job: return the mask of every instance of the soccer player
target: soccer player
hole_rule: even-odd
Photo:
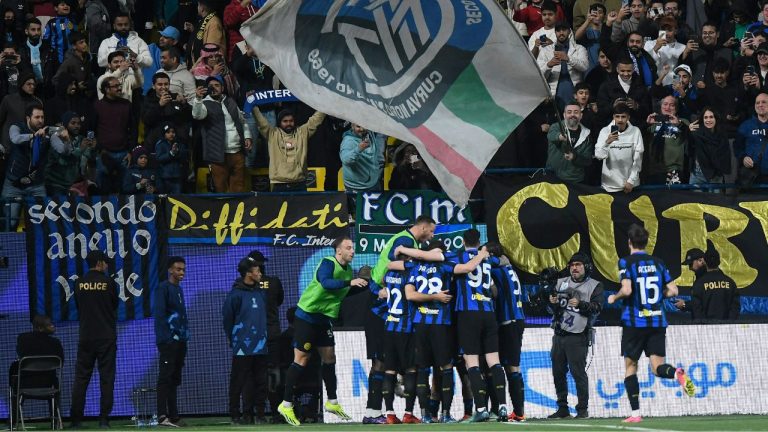
[[[675,378],[682,387],[685,394],[692,398],[696,387],[682,368],[677,368],[665,362],[665,336],[667,321],[662,305],[663,297],[675,297],[678,293],[678,289],[663,261],[645,252],[649,234],[647,230],[634,223],[628,230],[630,256],[623,258],[619,261],[619,271],[621,287],[617,294],[608,296],[608,303],[612,304],[623,299],[621,348],[625,363],[625,386],[632,410],[631,415],[622,422],[629,423],[638,423],[642,421],[639,408],[639,396],[640,390],[637,375],[637,363],[643,352],[649,357],[653,373],[658,377],[671,379]]]
[[[433,366],[441,370],[441,384],[443,413],[440,422],[447,423],[456,423],[450,414],[454,383],[452,359],[454,355],[453,332],[451,326],[451,301],[453,297],[450,292],[452,274],[466,274],[473,271],[489,254],[482,250],[471,260],[463,264],[458,264],[449,261],[441,262],[418,262],[410,272],[405,288],[406,300],[420,304],[414,307],[413,322],[415,326],[416,346],[416,363],[419,368],[417,379],[419,402],[422,409],[422,423],[432,423],[431,415],[426,408],[429,406],[429,367]],[[427,252],[438,252],[442,255],[445,245],[439,241],[433,240],[425,248]],[[389,268],[396,268],[397,263],[392,263]]]
[[[315,346],[322,360],[321,375],[326,388],[327,400],[324,407],[326,411],[336,415],[345,420],[350,419],[338,402],[336,393],[337,387],[335,368],[336,359],[331,321],[338,317],[341,302],[351,289],[365,289],[369,283],[364,279],[352,277],[351,263],[354,257],[354,244],[348,236],[340,236],[332,243],[336,255],[323,258],[316,270],[314,278],[301,296],[297,305],[294,338],[294,359],[286,374],[284,400],[278,407],[278,411],[290,425],[301,425],[293,410],[294,388],[310,356],[309,351]]]
[[[495,306],[499,340],[499,359],[505,370],[509,388],[509,393],[514,411],[508,415],[508,421],[525,422],[524,407],[524,386],[523,377],[520,371],[520,362],[522,341],[525,325],[525,316],[523,311],[521,293],[521,284],[515,269],[504,254],[501,245],[497,242],[488,242],[487,247],[488,252],[493,256],[500,257],[500,266],[491,268],[492,288],[495,293]]]
[[[459,347],[464,357],[477,410],[469,422],[483,422],[489,420],[490,414],[487,409],[486,386],[480,367],[480,355],[484,355],[491,377],[494,392],[499,405],[497,421],[502,422],[508,421],[505,390],[505,372],[499,361],[498,348],[498,329],[491,289],[491,266],[500,263],[497,258],[485,259],[473,271],[463,276],[454,278],[454,283],[456,296],[455,309],[457,313],[457,322]],[[479,256],[488,257],[488,253],[484,250],[477,250],[480,246],[480,233],[475,229],[469,229],[463,235],[465,249],[457,255],[458,263],[465,263]]]
[[[388,315],[388,307],[386,297],[386,289],[381,287],[370,279],[372,269],[368,266],[364,266],[358,271],[358,276],[369,280],[370,298],[369,314],[365,322],[365,331],[367,358],[372,361],[368,377],[368,392],[366,406],[366,413],[362,420],[362,424],[387,424],[387,418],[381,413],[382,397],[382,389],[385,377],[383,355],[383,345],[385,321]],[[367,267],[367,278],[364,271]]]

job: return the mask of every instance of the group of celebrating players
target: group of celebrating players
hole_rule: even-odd
[[[316,349],[322,361],[321,372],[327,395],[324,410],[346,420],[350,419],[338,402],[332,321],[338,317],[341,301],[352,292],[370,290],[372,300],[366,327],[368,356],[372,363],[364,424],[435,423],[456,423],[450,412],[454,393],[454,367],[461,379],[465,398],[464,422],[484,422],[490,420],[524,422],[524,385],[519,366],[524,326],[520,280],[497,242],[490,242],[481,247],[479,230],[471,229],[463,233],[464,249],[449,253],[442,242],[434,240],[435,220],[421,215],[412,226],[393,236],[385,245],[376,265],[368,276],[362,269],[354,279],[350,264],[354,256],[354,245],[350,237],[339,237],[334,243],[335,256],[324,258],[316,271],[314,279],[303,293],[297,307],[294,340],[294,361],[287,371],[284,399],[277,410],[289,424],[300,425],[293,409],[294,390],[312,350]],[[634,258],[621,261],[622,289],[608,299],[609,304],[623,298],[625,314],[640,316],[630,320],[630,326],[644,328],[622,338],[622,354],[633,360],[634,370],[643,351],[651,358],[654,373],[665,378],[676,378],[689,396],[693,394],[693,385],[684,371],[664,363],[664,332],[666,325],[659,297],[676,295],[677,290],[662,262],[653,256],[643,256],[642,232],[634,236],[630,228],[630,245]],[[649,300],[628,278],[650,270],[661,273],[659,293]],[[637,379],[629,362],[627,366],[627,388],[635,419],[639,419],[638,395],[633,392]],[[401,420],[393,410],[397,374],[402,375],[405,412]],[[417,397],[421,408],[421,419],[413,414]],[[512,406],[510,413],[506,404],[507,382]]]

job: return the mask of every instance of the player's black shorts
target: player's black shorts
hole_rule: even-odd
[[[459,311],[457,315],[458,338],[460,350],[463,354],[476,355],[498,352],[499,347],[498,332],[498,326],[494,312],[466,311]]]
[[[322,347],[335,346],[335,342],[331,323],[319,324],[314,324],[297,317],[294,323],[294,332],[293,347],[304,352],[308,352],[317,347]]]
[[[645,328],[623,327],[622,332],[621,346],[622,356],[637,361],[645,351],[646,356],[655,355],[665,357],[665,337],[666,327],[654,328]]]
[[[413,338],[416,358],[416,364],[420,367],[429,367],[433,366],[440,367],[451,363],[454,356],[453,337],[450,325],[431,325],[419,323],[415,325],[415,333]]]
[[[383,359],[386,370],[392,370],[402,372],[410,368],[415,367],[415,354],[414,352],[413,333],[394,332],[384,331],[384,337],[378,340],[379,345],[383,345]]]
[[[524,320],[516,320],[508,324],[499,326],[498,335],[499,333],[499,358],[502,365],[520,366],[521,348],[525,324]]]
[[[370,311],[367,315],[364,328],[365,332],[366,341],[367,359],[372,360],[376,359],[381,360],[383,352],[383,346],[382,342],[385,332],[385,321]]]

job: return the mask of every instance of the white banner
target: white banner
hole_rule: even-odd
[[[667,331],[667,363],[686,369],[697,387],[693,398],[683,395],[676,380],[661,379],[651,374],[648,359],[643,356],[639,365],[641,415],[650,417],[727,414],[768,414],[768,383],[763,378],[763,367],[768,357],[768,345],[761,342],[768,338],[768,324],[742,324],[744,325],[678,326],[669,327]],[[620,354],[621,328],[617,327],[598,328],[593,356],[591,349],[588,357],[590,386],[589,414],[593,417],[620,417],[629,415],[630,409],[624,386],[624,361]],[[552,331],[547,328],[530,328],[525,331],[521,364],[522,373],[525,381],[526,418],[542,418],[556,411],[556,399],[551,371],[550,354]],[[339,399],[345,410],[355,421],[360,421],[365,413],[367,393],[367,376],[371,363],[366,358],[365,337],[362,331],[335,331]],[[452,413],[455,418],[460,418],[464,411],[459,385],[453,402]],[[573,412],[577,401],[574,381],[569,377],[569,406]],[[405,400],[397,397],[395,406],[398,415],[402,415]],[[337,422],[335,416],[327,416],[325,422]]]

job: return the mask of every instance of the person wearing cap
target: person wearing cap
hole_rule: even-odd
[[[190,335],[183,290],[180,285],[184,278],[186,269],[186,263],[184,258],[179,256],[173,256],[168,258],[167,264],[168,276],[167,280],[160,283],[153,294],[152,311],[154,322],[155,338],[159,353],[159,367],[157,383],[157,407],[158,423],[162,426],[177,427],[181,425],[177,404],[177,388],[181,383],[182,372],[187,351],[187,345]]]
[[[675,99],[677,106],[677,116],[683,119],[690,120],[691,116],[698,113],[703,103],[703,99],[700,93],[701,89],[693,85],[691,69],[688,65],[682,64],[674,68],[673,82],[668,85],[663,85],[663,74],[661,74],[654,84],[652,91],[652,96],[656,99],[661,99],[670,95]],[[670,68],[664,65],[663,70],[665,71]]]
[[[694,273],[695,280],[704,275],[707,271],[706,264],[704,258],[704,251],[697,248],[687,250],[684,261],[680,265],[686,265],[690,271]],[[693,296],[689,302],[679,298],[674,302],[674,306],[681,312],[693,312],[692,304],[694,300]],[[692,319],[698,319],[699,317],[692,315]]]
[[[592,260],[588,254],[578,251],[568,262],[568,276],[558,280],[554,292],[549,297],[548,309],[553,314],[552,325],[554,332],[553,343],[551,351],[552,370],[557,397],[557,410],[547,418],[570,418],[567,399],[568,391],[566,374],[569,370],[575,381],[578,400],[576,407],[576,418],[588,418],[589,387],[586,369],[586,360],[588,348],[593,343],[592,324],[601,311],[604,300],[604,290],[601,282],[591,278]]]
[[[659,113],[649,114],[646,120],[648,126],[647,131],[650,137],[645,146],[643,168],[643,182],[650,184],[679,184],[683,182],[683,170],[686,159],[686,152],[689,130],[689,123],[687,119],[678,116],[678,100],[672,94],[661,99]]]
[[[156,156],[158,164],[157,181],[157,189],[159,193],[172,194],[181,194],[185,176],[186,167],[189,157],[189,146],[183,141],[179,141],[176,131],[176,127],[171,123],[166,123],[162,126],[163,138],[157,141],[155,148]]]
[[[285,108],[277,114],[277,126],[272,126],[269,121],[260,111],[258,106],[254,106],[253,113],[260,133],[267,141],[269,156],[269,175],[272,191],[306,191],[306,181],[308,146],[309,139],[317,130],[325,118],[325,114],[317,111],[303,125],[296,127],[294,112]]]
[[[103,2],[103,0],[87,0],[85,7],[85,25],[88,35],[88,44],[91,49],[91,57],[96,58],[98,54],[98,48],[103,41],[111,36],[112,30],[110,12]]]
[[[98,49],[97,61],[99,66],[106,68],[108,65],[108,57],[110,53],[120,50],[124,51],[139,68],[150,67],[152,64],[152,59],[149,52],[148,46],[144,40],[140,38],[136,31],[131,30],[132,25],[130,17],[127,13],[120,12],[113,17],[112,26],[114,31],[112,35],[101,42]]]
[[[566,22],[560,22],[555,27],[556,43],[541,48],[536,61],[549,86],[551,96],[555,97],[558,105],[561,109],[572,99],[574,92],[574,86],[583,80],[583,75],[589,67],[589,61],[586,49],[574,41],[571,36],[571,30]]]
[[[718,320],[738,320],[740,312],[740,295],[735,281],[720,270],[720,254],[715,248],[709,248],[704,254],[703,258],[706,265],[706,272],[696,279],[691,290],[692,302],[691,307],[693,319]]]
[[[768,73],[768,43],[763,42],[755,49],[752,62],[750,64],[755,72],[745,70],[742,80],[745,95],[744,100],[753,100],[760,91],[768,88],[765,77]]]
[[[60,132],[51,136],[51,149],[49,153],[45,171],[46,195],[68,195],[73,184],[82,179],[88,167],[95,159],[95,153],[96,139],[81,136],[81,118],[76,112],[68,111],[61,117],[61,124],[63,128]]]
[[[146,94],[150,91],[151,87],[152,76],[162,68],[161,54],[163,49],[169,47],[175,47],[180,37],[180,33],[179,30],[172,26],[168,26],[159,32],[158,43],[152,43],[148,45],[149,54],[152,60],[152,65],[143,68],[142,72],[144,77],[143,88],[143,94]]]
[[[200,18],[197,28],[185,26],[185,30],[192,32],[188,46],[188,53],[187,57],[190,64],[195,64],[204,45],[209,44],[216,45],[218,49],[223,53],[226,48],[226,41],[222,22],[215,10],[216,5],[213,0],[198,0],[197,5],[197,13]]]
[[[116,366],[117,332],[118,285],[108,274],[111,260],[102,250],[91,250],[86,257],[88,272],[75,282],[74,295],[79,317],[79,334],[77,356],[72,392],[70,415],[73,428],[81,428],[84,412],[87,391],[95,365],[98,360],[100,387],[100,400],[99,423],[100,427],[109,427],[109,416],[112,410]]]
[[[35,95],[37,84],[34,75],[30,72],[19,77],[18,80],[20,90],[15,94],[5,95],[0,103],[0,126],[1,130],[0,141],[0,153],[8,154],[11,149],[9,134],[10,127],[14,124],[25,121],[25,110],[26,106],[33,104],[43,105],[42,100]]]
[[[164,72],[160,71],[151,77],[152,88],[144,99],[141,112],[145,130],[144,145],[148,147],[151,153],[155,151],[157,142],[162,139],[165,132],[164,126],[171,122],[176,128],[176,135],[183,142],[189,142],[189,131],[192,119],[191,112],[191,105],[187,103],[185,95],[173,92],[171,86],[171,78]]]
[[[219,193],[234,192],[245,192],[245,152],[251,148],[252,144],[250,129],[245,125],[244,115],[239,109],[235,100],[223,94],[224,80],[219,76],[211,76],[206,81],[207,87],[197,87],[196,96],[192,104],[192,117],[199,123],[203,146],[203,160],[209,163],[215,191]]]

